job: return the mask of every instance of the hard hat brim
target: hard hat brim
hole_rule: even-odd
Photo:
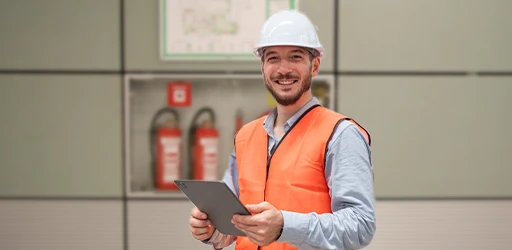
[[[263,45],[256,47],[253,49],[253,53],[256,57],[261,58],[263,55],[263,51],[269,47],[280,46],[294,46],[304,48],[311,52],[315,57],[318,57],[323,58],[325,54],[325,49],[322,47],[305,46],[302,44],[284,43],[282,44],[273,44]],[[315,54],[314,50],[315,51],[317,52]]]

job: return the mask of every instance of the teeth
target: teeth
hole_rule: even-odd
[[[285,85],[292,84],[294,81],[293,80],[291,81],[278,81],[280,85],[281,84]]]

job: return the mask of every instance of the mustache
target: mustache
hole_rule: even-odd
[[[293,78],[300,79],[300,76],[295,74],[290,73],[283,75],[278,73],[277,76],[275,76],[271,77],[272,82],[273,81],[278,80],[288,79]]]

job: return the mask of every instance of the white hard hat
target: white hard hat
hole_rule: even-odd
[[[280,11],[269,17],[263,25],[260,31],[260,35],[258,43],[253,52],[258,57],[262,57],[262,49],[269,46],[298,46],[315,50],[318,53],[312,53],[316,56],[322,57],[326,53],[320,42],[316,30],[315,26],[305,14],[296,10],[283,10],[285,11]]]

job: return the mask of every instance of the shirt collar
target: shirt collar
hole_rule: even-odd
[[[314,97],[309,101],[302,107],[291,117],[290,117],[284,125],[284,129],[285,133],[289,130],[294,123],[309,109],[315,105],[321,105],[316,97]],[[269,114],[266,118],[263,123],[264,128],[269,135],[273,136],[273,126],[275,122],[275,120],[277,116],[277,108],[274,108]]]

